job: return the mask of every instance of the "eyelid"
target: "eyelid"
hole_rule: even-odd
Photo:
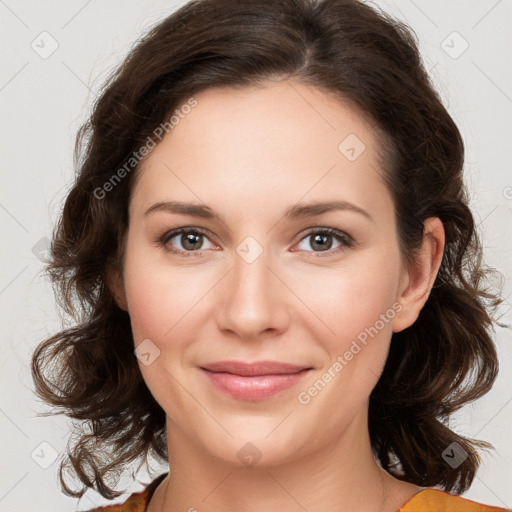
[[[185,226],[173,229],[166,232],[161,236],[159,237],[158,241],[162,246],[166,246],[169,240],[179,235],[183,234],[192,233],[196,233],[204,235],[213,245],[219,245],[209,239],[212,237],[209,231],[203,228],[196,227],[192,226]],[[186,251],[176,250],[176,252],[198,253],[203,250],[191,251]],[[171,249],[169,252],[173,252]]]
[[[356,246],[356,243],[352,236],[345,232],[337,229],[323,226],[313,226],[300,233],[293,241],[293,247],[312,234],[327,234],[332,236],[340,241],[341,246],[333,250],[319,251],[306,251],[296,250],[291,252],[302,252],[309,253],[314,257],[322,257],[323,253],[327,256],[337,254],[342,251]],[[210,239],[210,232],[206,229],[193,226],[183,226],[166,232],[158,239],[158,243],[165,249],[169,240],[179,235],[191,232],[201,234],[208,238],[213,245],[218,245]],[[205,250],[200,249],[193,251],[183,251],[179,249],[166,249],[169,253],[193,255],[194,254],[201,255]]]
[[[325,253],[325,257],[338,254],[344,250],[355,247],[356,243],[353,237],[346,232],[333,228],[322,226],[316,226],[307,229],[299,234],[294,241],[294,246],[312,234],[327,234],[332,236],[340,241],[341,246],[333,250],[330,249],[325,251],[302,251],[308,253],[314,257],[322,257]],[[300,251],[292,251],[296,253]]]

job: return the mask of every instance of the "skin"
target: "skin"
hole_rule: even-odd
[[[382,179],[383,170],[376,132],[353,107],[318,89],[287,80],[266,83],[264,87],[239,89],[215,88],[195,95],[197,106],[174,127],[142,164],[131,196],[123,271],[112,279],[118,304],[130,314],[136,348],[146,338],[161,352],[148,366],[139,361],[140,371],[151,393],[166,412],[171,474],[157,487],[148,512],[209,511],[394,511],[422,488],[398,480],[382,470],[372,455],[367,425],[368,399],[384,367],[392,334],[413,324],[427,299],[442,259],[445,232],[439,218],[426,220],[422,252],[408,269],[400,256],[392,198]],[[267,399],[255,402],[235,399],[215,389],[197,367],[202,364],[229,359],[243,361],[271,360],[314,367],[299,384]],[[351,345],[358,335],[392,310],[395,314],[368,342],[307,405],[299,402],[298,395],[313,385]],[[372,217],[347,209],[323,213],[314,217],[286,220],[283,213],[290,205],[341,199],[362,208]],[[180,201],[207,205],[222,216],[225,222],[166,211],[144,212],[157,202]],[[171,253],[170,248],[186,251],[186,236],[175,236],[162,245],[158,238],[179,227],[197,227],[208,231],[186,255]],[[351,236],[356,244],[349,248],[334,236],[326,235],[327,251],[320,250],[308,228],[333,228]],[[367,148],[352,162],[337,148],[349,134],[355,134]],[[250,264],[236,252],[248,236],[253,237],[264,251]],[[236,454],[249,441],[262,455],[250,468]]]

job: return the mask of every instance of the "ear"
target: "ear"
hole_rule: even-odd
[[[424,223],[423,240],[421,249],[417,258],[409,268],[404,270],[400,284],[397,301],[402,307],[392,321],[393,332],[399,332],[410,326],[415,322],[428,298],[440,267],[444,251],[445,235],[443,224],[438,217],[428,218]]]
[[[128,312],[128,307],[125,290],[123,278],[122,274],[118,268],[112,268],[112,267],[107,270],[106,277],[106,283],[108,287],[113,294],[117,305],[121,309]]]

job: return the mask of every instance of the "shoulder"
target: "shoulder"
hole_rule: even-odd
[[[506,512],[512,510],[483,504],[436,489],[424,489],[412,497],[402,506],[395,512]]]
[[[123,503],[104,506],[95,508],[87,511],[88,512],[146,512],[150,500],[158,485],[167,475],[167,473],[165,473],[156,478],[141,491],[131,494]]]

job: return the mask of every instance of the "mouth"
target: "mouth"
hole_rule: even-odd
[[[271,361],[264,361],[249,363],[230,361],[222,361],[204,365],[199,367],[210,383],[217,389],[234,398],[251,401],[262,400],[273,396],[296,385],[311,371],[312,367],[288,364]]]

